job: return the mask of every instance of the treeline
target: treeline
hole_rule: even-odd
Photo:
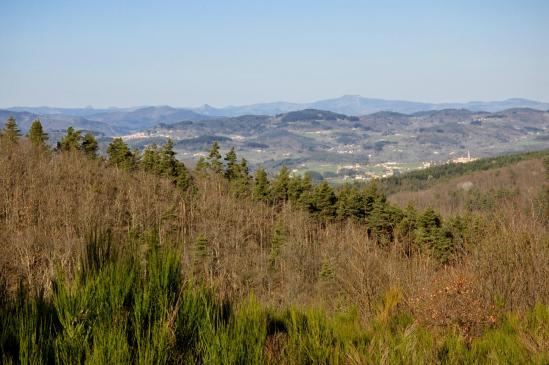
[[[134,171],[140,169],[146,172],[169,179],[179,188],[186,192],[192,185],[192,177],[184,164],[175,158],[176,154],[173,150],[173,144],[171,139],[161,147],[154,145],[147,146],[142,154],[137,150],[131,150],[121,138],[114,138],[107,148],[107,154],[106,161],[108,165],[129,171]],[[89,132],[83,135],[81,131],[68,127],[65,135],[57,142],[53,151],[58,152],[80,152],[93,159],[98,158],[99,145],[93,134]],[[41,149],[50,150],[47,143],[49,136],[44,131],[41,122],[37,118],[32,124],[26,136],[33,145]],[[4,128],[0,133],[0,137],[4,138],[14,144],[22,136],[14,118],[9,117]]]
[[[445,263],[452,259],[464,246],[468,230],[466,218],[457,217],[444,221],[440,214],[431,209],[419,212],[412,206],[402,209],[389,203],[386,196],[378,187],[375,181],[362,188],[350,185],[346,185],[336,191],[326,182],[315,184],[308,173],[304,176],[292,175],[288,168],[284,166],[270,180],[266,171],[260,167],[250,176],[245,158],[239,161],[233,147],[222,160],[218,143],[214,142],[207,156],[198,161],[196,169],[198,173],[211,173],[223,176],[228,180],[233,191],[237,194],[250,196],[252,199],[276,206],[287,204],[306,211],[313,217],[322,222],[351,220],[366,225],[369,238],[376,239],[382,246],[398,242],[406,247],[406,253],[410,255],[419,250],[429,252]]]
[[[388,177],[380,180],[380,185],[385,193],[390,194],[400,191],[405,190],[415,191],[427,188],[439,180],[468,174],[473,172],[486,170],[511,165],[523,160],[541,158],[549,156],[549,150],[510,154],[496,157],[483,158],[467,163],[449,163],[430,167],[425,169],[412,171],[401,175]]]

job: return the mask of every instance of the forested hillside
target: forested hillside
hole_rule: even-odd
[[[549,211],[547,161],[526,160],[512,167],[520,172],[538,171],[528,176],[528,184],[516,183],[519,191],[478,209],[447,209],[445,204],[409,205],[414,199],[388,197],[375,182],[363,187],[346,186],[335,190],[326,183],[314,184],[309,177],[292,176],[284,167],[271,179],[262,168],[250,174],[246,160],[239,158],[233,149],[223,157],[216,142],[192,171],[176,159],[171,141],[161,146],[149,146],[141,153],[132,150],[119,138],[109,144],[107,158],[98,157],[95,136],[70,129],[54,150],[46,146],[46,137],[39,122],[34,123],[26,137],[21,136],[14,120],[9,120],[0,137],[0,262],[2,281],[0,293],[0,358],[6,363],[282,363],[310,364],[325,363],[548,363],[549,357],[549,240],[547,219]],[[485,175],[468,176],[474,187],[482,186]],[[504,183],[512,172],[500,171]]]
[[[381,184],[386,193],[392,193],[400,191],[415,191],[425,189],[455,177],[472,174],[479,171],[483,171],[495,169],[515,164],[520,161],[537,159],[542,160],[549,157],[549,150],[540,150],[540,151],[521,153],[507,154],[495,157],[483,158],[466,163],[448,163],[434,166],[419,170],[409,172],[405,174],[397,176],[392,176],[381,180]]]

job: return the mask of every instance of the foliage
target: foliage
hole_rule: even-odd
[[[27,134],[27,138],[31,141],[32,144],[38,147],[45,147],[49,137],[48,136],[43,130],[43,127],[39,119],[35,119],[32,123],[30,128]]]
[[[270,195],[270,182],[268,178],[267,174],[264,168],[260,167],[255,172],[253,188],[252,193],[253,198],[260,201],[267,201]]]
[[[212,172],[220,174],[222,172],[223,164],[221,161],[221,155],[219,151],[219,145],[217,141],[214,141],[209,152],[207,160],[207,165],[209,169],[211,169]]]
[[[245,159],[239,165],[234,147],[228,151],[225,157],[226,164],[224,173],[221,169],[223,165],[216,165],[220,158],[219,147],[215,142],[211,147],[208,159],[200,161],[200,172],[207,168],[217,173],[222,173],[239,196],[249,194],[256,200],[267,202],[277,207],[287,202],[306,211],[313,217],[321,221],[344,220],[350,219],[366,225],[368,229],[368,235],[376,240],[384,247],[401,239],[408,247],[408,254],[413,253],[412,247],[431,253],[443,263],[447,263],[453,256],[460,244],[459,239],[461,233],[456,231],[456,225],[453,230],[447,228],[438,214],[431,210],[418,214],[411,215],[412,211],[406,212],[388,202],[386,196],[379,188],[375,180],[361,189],[355,186],[345,185],[336,193],[330,185],[324,181],[316,185],[312,183],[311,175],[307,174],[303,177],[292,175],[287,167],[283,166],[270,182],[265,170],[261,167],[256,170],[253,184],[249,186],[249,179]],[[151,152],[146,150],[144,156]],[[218,168],[212,168],[212,163]]]
[[[0,135],[1,136],[7,140],[12,143],[16,143],[21,134],[16,122],[15,118],[11,115],[7,120],[5,124],[5,126],[2,132]]]
[[[430,167],[425,169],[413,171],[403,174],[382,179],[380,183],[384,191],[388,194],[398,191],[405,190],[420,190],[431,186],[439,180],[467,174],[474,172],[497,168],[510,165],[523,160],[538,158],[549,155],[549,150],[542,150],[542,151],[519,153],[487,158],[483,158],[467,163],[449,163]]]
[[[74,151],[81,150],[81,144],[82,140],[81,131],[77,131],[72,127],[68,127],[65,136],[63,136],[61,140],[57,142],[57,151]]]
[[[279,204],[288,200],[288,192],[290,181],[290,173],[287,167],[283,166],[278,172],[277,176],[273,180],[271,184],[270,196],[270,200],[275,204]]]
[[[97,157],[97,153],[99,148],[98,143],[93,134],[92,134],[88,132],[83,137],[81,143],[81,149],[88,157],[93,158]]]
[[[121,138],[114,138],[107,148],[108,160],[109,164],[128,171],[134,170],[136,167],[136,156],[132,153],[128,147]]]
[[[261,306],[252,296],[238,305],[215,295],[212,290],[185,280],[181,275],[180,262],[175,250],[160,246],[155,234],[147,233],[112,246],[108,234],[91,235],[87,246],[94,264],[83,264],[76,278],[69,280],[60,272],[53,281],[52,297],[27,292],[21,283],[17,296],[10,296],[4,288],[0,292],[0,357],[4,363],[120,363],[163,364],[174,363],[241,364],[288,363],[303,364],[374,363],[406,364],[411,363],[479,364],[498,363],[546,363],[549,358],[547,344],[549,340],[549,306],[538,304],[522,318],[512,314],[502,316],[496,325],[481,336],[469,342],[451,330],[436,334],[414,321],[410,313],[398,308],[402,298],[401,292],[393,287],[381,297],[377,316],[367,324],[362,323],[353,309],[329,315],[317,309],[272,309]],[[98,247],[117,247],[116,251],[98,251]],[[328,278],[332,273],[324,265],[321,274]],[[145,251],[144,259],[138,255]]]

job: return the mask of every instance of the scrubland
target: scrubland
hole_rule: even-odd
[[[460,243],[444,261],[398,233],[389,241],[379,239],[360,219],[320,219],[288,200],[272,205],[237,189],[222,175],[209,172],[193,172],[193,187],[182,191],[172,181],[140,170],[126,171],[76,151],[54,152],[36,147],[22,139],[15,144],[0,140],[0,264],[3,282],[0,297],[0,348],[2,361],[9,363],[339,363],[343,364],[382,363],[549,363],[549,241],[547,217],[546,172],[542,159],[525,160],[514,165],[461,176],[415,192],[400,191],[389,196],[389,201],[404,210],[412,202],[419,213],[430,207],[449,220],[459,215]]]

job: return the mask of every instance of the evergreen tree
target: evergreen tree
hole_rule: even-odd
[[[192,178],[186,167],[183,163],[176,159],[176,154],[173,150],[173,143],[170,138],[165,145],[160,149],[154,144],[146,147],[140,162],[140,167],[147,172],[170,179],[175,185],[183,190],[187,190],[192,184]]]
[[[332,188],[327,182],[324,181],[317,186],[313,194],[313,200],[312,213],[317,216],[322,218],[327,219],[335,217],[335,209],[336,197]]]
[[[270,193],[270,183],[268,179],[267,174],[264,168],[260,167],[255,172],[254,180],[254,184],[252,192],[252,197],[257,200],[266,201],[269,199]]]
[[[283,166],[279,171],[277,175],[273,181],[271,185],[270,196],[272,203],[278,204],[284,202],[288,200],[288,189],[290,181],[290,173],[287,167]]]
[[[66,135],[62,137],[62,138],[57,144],[57,150],[62,151],[73,151],[80,150],[81,146],[81,139],[82,141],[81,131],[77,131],[72,127],[68,127]]]
[[[97,153],[99,148],[98,143],[93,134],[89,133],[86,133],[82,139],[81,143],[80,148],[87,156],[93,158],[97,157]]]
[[[32,123],[30,128],[27,134],[27,137],[34,146],[39,147],[45,147],[46,143],[49,138],[47,134],[43,131],[43,127],[39,119],[35,119]]]
[[[193,187],[193,180],[191,174],[183,163],[179,163],[177,170],[177,175],[175,181],[177,187],[185,191]]]
[[[235,152],[234,147],[232,147],[227,153],[224,159],[226,163],[225,177],[230,180],[233,180],[239,177],[239,166],[237,163],[237,156]]]
[[[203,172],[205,171],[209,168],[209,164],[203,156],[201,156],[198,160],[195,167],[196,172]]]
[[[394,240],[395,230],[398,224],[402,219],[402,213],[400,209],[387,203],[385,199],[380,198],[380,199],[375,200],[372,211],[370,213],[367,220],[368,229],[371,235],[377,239],[380,244],[389,244]]]
[[[221,155],[219,151],[219,145],[217,141],[215,141],[212,145],[208,155],[208,161],[209,167],[214,173],[218,173],[221,174],[223,169],[223,165],[221,161]]]
[[[114,138],[107,148],[108,160],[109,164],[125,170],[133,170],[135,167],[135,157],[128,147],[121,138]]]
[[[171,139],[167,139],[169,140],[165,143],[160,151],[159,158],[160,156],[159,165],[159,170],[161,175],[165,177],[176,177],[178,174],[179,166],[179,161],[175,157],[176,153],[173,150],[173,143]]]
[[[192,182],[191,176],[186,167],[183,163],[176,159],[176,154],[173,150],[173,143],[171,139],[168,139],[167,143],[165,144],[160,152],[160,171],[161,175],[172,179],[176,186],[183,190],[187,190],[191,186]]]
[[[240,173],[243,178],[249,179],[249,172],[248,161],[244,158],[242,158],[239,167]]]
[[[311,175],[308,171],[301,180],[300,197],[299,195],[298,202],[299,206],[305,209],[310,210],[313,200],[313,191],[314,189]]]
[[[140,161],[140,166],[145,172],[154,174],[159,175],[161,174],[160,168],[161,162],[160,154],[158,148],[156,144],[151,144],[144,149],[142,157]]]
[[[364,210],[364,214],[366,218],[370,215],[373,210],[376,203],[384,204],[386,201],[385,195],[379,192],[377,185],[375,181],[371,181],[366,187],[363,192]]]
[[[360,193],[356,187],[353,187],[348,184],[346,184],[339,192],[337,196],[336,211],[336,216],[341,219],[355,218],[359,220],[363,220],[365,216],[365,201],[364,196]]]
[[[406,255],[411,255],[412,251],[412,246],[415,240],[415,232],[417,228],[417,224],[418,216],[417,212],[413,205],[409,204],[403,211],[403,216],[402,220],[398,223],[395,230],[395,234],[398,239],[404,246]]]
[[[5,124],[5,127],[2,133],[2,137],[9,141],[13,143],[17,143],[18,139],[21,135],[15,119],[12,115],[7,120]]]
[[[234,165],[234,173],[232,173],[231,182],[231,190],[238,196],[249,194],[250,190],[249,187],[250,183],[250,179],[248,165],[247,160],[243,158],[239,164]],[[229,167],[227,167],[227,171],[229,171]]]
[[[447,261],[452,250],[452,236],[451,232],[443,227],[442,217],[432,209],[430,208],[418,217],[417,224],[417,228],[415,234],[417,244],[421,247],[429,249],[442,261]]]
[[[294,204],[298,205],[299,207],[299,203],[303,190],[302,178],[298,175],[299,176],[291,177],[288,184],[288,200]]]

